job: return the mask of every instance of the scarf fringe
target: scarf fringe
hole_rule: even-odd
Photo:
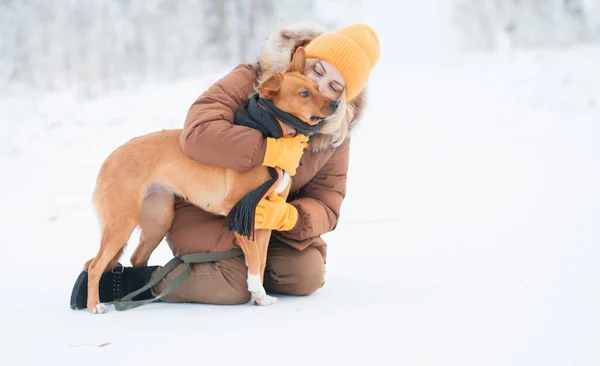
[[[255,215],[256,207],[261,200],[267,196],[270,190],[276,182],[278,178],[278,174],[275,168],[268,168],[271,176],[271,179],[267,181],[254,190],[250,192],[240,199],[229,212],[225,221],[225,225],[227,229],[246,237],[253,241],[255,240]]]

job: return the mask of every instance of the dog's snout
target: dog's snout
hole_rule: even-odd
[[[330,106],[332,109],[334,113],[337,109],[339,105],[339,101],[335,100],[334,100],[330,102]]]

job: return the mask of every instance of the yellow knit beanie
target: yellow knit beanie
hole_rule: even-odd
[[[323,33],[311,41],[305,48],[307,57],[321,59],[330,63],[338,69],[344,79],[346,87],[346,97],[348,101],[352,101],[362,90],[366,84],[371,70],[378,61],[380,54],[380,47],[378,37],[372,28],[364,24],[355,24],[340,29],[334,32]]]

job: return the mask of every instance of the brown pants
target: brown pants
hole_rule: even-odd
[[[249,302],[250,294],[247,289],[247,269],[243,256],[230,259],[207,263],[192,264],[192,273],[181,285],[168,295],[161,299],[165,302],[186,302],[212,304],[239,304]],[[324,284],[325,267],[323,257],[318,249],[311,247],[301,251],[273,240],[269,246],[267,263],[265,272],[264,285],[267,292],[291,295],[310,295]],[[152,289],[153,296],[158,295],[172,279],[176,277],[183,269],[185,265],[181,265],[176,268]]]

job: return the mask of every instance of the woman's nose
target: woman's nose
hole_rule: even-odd
[[[325,82],[321,82],[323,83],[318,83],[317,85],[319,92],[325,94],[325,95],[329,95],[329,89],[327,87],[327,83]]]

